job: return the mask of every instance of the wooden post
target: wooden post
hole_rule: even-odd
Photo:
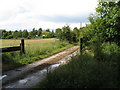
[[[20,43],[21,51],[20,49],[21,55],[24,54],[25,54],[24,43],[24,39],[21,39],[21,45]]]
[[[80,38],[80,53],[82,56],[83,51],[82,53],[83,45],[83,38]]]

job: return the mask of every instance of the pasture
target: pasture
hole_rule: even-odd
[[[16,68],[17,67],[25,65],[31,63],[35,61],[40,60],[47,57],[59,52],[64,50],[72,46],[74,45],[72,45],[67,42],[61,42],[57,39],[53,38],[51,39],[37,39],[25,40],[25,55],[24,53],[21,57],[20,52],[21,51],[17,51],[6,53],[2,53],[3,68],[3,72],[4,71]],[[9,40],[5,39],[7,40],[2,40],[2,48],[5,47],[19,46],[20,44],[20,40]]]

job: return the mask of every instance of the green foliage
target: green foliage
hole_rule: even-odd
[[[62,29],[61,28],[57,28],[56,31],[56,37],[60,39],[61,41],[62,39]]]
[[[34,27],[30,33],[30,37],[31,35],[34,39],[37,34],[37,29],[36,31]]]
[[[73,38],[76,40],[72,40],[76,42],[79,41],[80,37],[80,31],[76,26],[73,30],[73,34],[75,35],[71,35],[75,37]]]
[[[6,31],[7,30],[2,30],[1,33],[2,33],[2,37],[0,38],[4,39],[9,35],[11,35],[11,33]]]
[[[21,38],[22,37],[22,33],[24,33],[20,30],[19,32],[18,30],[18,37]]]
[[[13,32],[13,37],[16,38],[18,37],[18,31],[16,29],[14,33]]]
[[[5,38],[7,39],[12,39],[13,37],[13,35],[10,35]]]
[[[43,35],[42,34],[42,28],[39,28],[37,34],[39,36]]]
[[[117,69],[118,68],[112,67],[111,68],[111,63],[107,62],[98,62],[94,60],[92,56],[88,55],[86,55],[79,57],[79,56],[74,58],[70,63],[61,67],[60,67],[51,73],[49,73],[46,79],[41,83],[40,83],[38,87],[41,88],[114,88],[119,87],[118,85],[117,74],[118,76]]]
[[[68,35],[72,36],[69,38],[74,41],[79,37],[82,38],[85,45],[88,49],[93,52],[93,56],[91,55],[85,55],[76,57],[69,63],[68,64],[61,67],[51,73],[49,73],[47,77],[38,87],[53,88],[66,88],[70,87],[75,88],[77,87],[82,88],[117,88],[115,87],[120,88],[120,76],[119,78],[120,72],[120,59],[119,61],[120,55],[120,39],[119,41],[120,35],[120,2],[119,0],[116,2],[108,2],[110,1],[103,2],[99,2],[98,6],[96,9],[96,14],[91,14],[90,18],[89,16],[89,21],[92,23],[88,25],[87,26],[80,29],[80,34],[79,36],[76,35],[78,34],[74,33],[74,29],[72,33],[68,33],[67,34],[65,33],[69,31],[68,27],[65,27],[65,26],[61,29],[57,29],[56,31],[58,39],[59,38],[62,40],[68,40],[67,37]],[[77,31],[77,29],[75,29],[76,33]],[[78,37],[76,38],[75,38],[76,36]],[[64,33],[63,31],[64,29]]]
[[[39,28],[37,31],[35,28],[31,29],[33,30],[29,32],[26,30],[20,31],[22,30],[18,31],[17,30],[12,32],[10,31],[3,30],[2,33],[1,39],[2,37],[2,39],[6,39],[17,38],[15,39],[20,38],[25,38],[29,39],[34,38],[42,38],[43,36],[44,35],[45,35],[44,38],[53,38],[57,37],[60,41],[68,41],[70,43],[77,43],[79,41],[80,31],[76,26],[72,31],[71,29],[68,25],[66,26],[65,26],[61,28],[56,29],[56,32],[52,31],[54,30],[50,31],[50,29],[42,30],[42,28]]]
[[[43,36],[41,35],[46,35],[45,38],[55,38],[56,36],[56,32],[55,34],[53,30],[51,31],[48,29],[45,31],[42,30],[42,28],[39,28],[37,31],[34,27],[32,30],[33,31],[28,32],[27,29],[23,30],[24,31],[21,30],[17,31],[19,30],[11,31],[1,30],[1,35],[3,36],[0,36],[2,39],[9,39],[16,38],[14,39],[21,38],[25,38],[29,39],[34,38],[39,38]]]
[[[28,36],[28,31],[26,30],[24,30],[22,34],[22,37],[27,38]]]
[[[104,52],[108,54],[115,53],[119,53],[120,51],[120,47],[115,44],[116,43],[110,43],[112,44],[108,43],[104,43],[102,44],[103,52]]]
[[[62,41],[68,41],[70,43],[74,43],[79,41],[79,37],[80,33],[78,28],[76,26],[73,30],[73,32],[68,25],[63,27],[62,26],[62,30],[61,28],[56,29],[56,37],[60,39]]]
[[[120,22],[120,17],[119,15],[120,11],[120,7],[119,5],[120,1],[116,2],[99,2],[98,7],[96,9],[96,13],[97,11],[96,15],[91,15],[89,18],[90,23],[91,21],[91,25],[89,25],[89,27],[85,28],[90,30],[87,30],[86,35],[86,36],[87,38],[89,34],[87,33],[91,33],[92,36],[90,37],[90,35],[89,38],[91,38],[91,40],[95,38],[95,37],[99,38],[99,40],[103,42],[103,41],[108,42],[114,42],[118,44],[116,45],[120,45],[119,36],[120,38],[120,24],[119,26]]]
[[[53,32],[47,31],[43,31],[43,35],[46,35],[45,38],[54,38],[55,36],[55,34],[53,30],[51,31]]]
[[[48,29],[46,29],[46,32],[50,32],[50,30]]]
[[[68,48],[72,46],[74,45],[72,45],[67,42],[61,42],[57,40],[44,41],[44,40],[41,42],[42,41],[38,42],[32,42],[32,43],[27,41],[26,39],[27,44],[26,42],[25,45],[25,54],[21,56],[19,51],[14,52],[4,53],[2,54],[2,58],[3,62],[2,63],[7,65],[7,66],[11,65],[10,66],[12,65],[12,67],[9,67],[12,69],[16,67],[22,66],[33,62],[47,57],[52,55],[58,52],[63,51],[63,50]],[[3,70],[4,72],[4,67]],[[8,67],[7,69],[9,69]]]

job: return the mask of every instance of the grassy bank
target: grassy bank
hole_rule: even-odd
[[[120,72],[120,51],[119,53],[120,48],[114,44],[105,43],[101,46],[105,47],[100,51],[102,51],[101,56],[100,54],[102,60],[101,61],[97,60],[96,56],[95,55],[96,52],[91,52],[87,53],[88,51],[83,55],[82,56],[78,55],[79,56],[74,57],[72,61],[66,65],[62,66],[58,68],[54,71],[48,74],[44,81],[37,85],[37,88],[120,88],[120,76],[119,78]],[[97,53],[98,57],[100,56]]]
[[[33,62],[47,57],[59,52],[64,50],[68,48],[74,46],[66,42],[60,42],[59,40],[53,39],[43,39],[41,40],[25,40],[25,54],[21,56],[20,57],[20,52],[18,51],[7,53],[3,53],[2,55],[3,71],[9,70],[14,68],[28,64]],[[21,40],[12,41],[8,40],[7,42],[6,40],[2,43],[4,48],[5,45],[5,47],[8,46],[13,46],[14,44],[15,43],[11,43],[14,42],[18,43]],[[10,44],[5,44],[8,43]],[[16,44],[16,46],[17,45],[19,44]]]

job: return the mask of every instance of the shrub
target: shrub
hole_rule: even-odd
[[[117,77],[118,73],[117,71],[118,69],[114,67],[111,67],[111,63],[105,62],[100,62],[96,60],[94,60],[93,56],[89,55],[85,55],[81,56],[74,57],[74,59],[69,63],[68,64],[61,67],[60,67],[51,73],[49,73],[46,79],[41,83],[40,83],[38,87],[43,88],[43,87],[46,88],[112,88],[119,87],[118,84],[118,79]]]
[[[13,37],[13,35],[10,35],[5,38],[7,39],[12,39]]]

